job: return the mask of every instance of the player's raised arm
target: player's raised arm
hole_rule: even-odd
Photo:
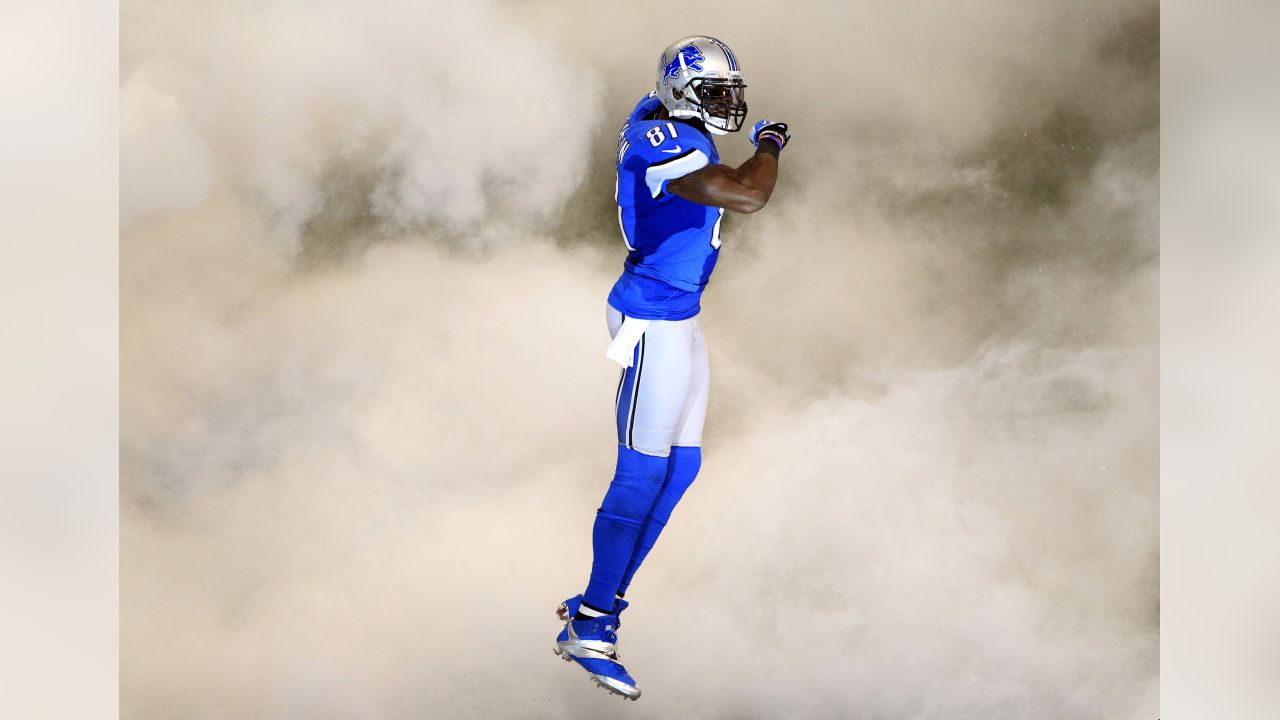
[[[753,156],[737,168],[722,164],[710,165],[667,183],[667,191],[695,203],[724,208],[742,213],[752,213],[763,208],[768,201],[776,183],[779,154],[789,140],[787,124],[762,120],[753,128],[750,138],[757,149]]]

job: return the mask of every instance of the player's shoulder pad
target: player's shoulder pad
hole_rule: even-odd
[[[698,127],[670,119],[662,120],[642,120],[629,125],[624,136],[630,149],[628,154],[638,161],[642,160],[645,165],[660,163],[693,150],[697,150],[710,159],[713,155],[713,143]]]
[[[643,118],[654,115],[662,106],[661,100],[657,97],[656,92],[652,91],[640,99],[627,118],[627,124],[638,122]]]
[[[669,182],[707,166],[715,156],[712,143],[699,128],[674,120],[649,120],[637,123],[627,131],[627,146],[622,159],[623,166],[642,176],[653,198],[660,198],[665,192]]]

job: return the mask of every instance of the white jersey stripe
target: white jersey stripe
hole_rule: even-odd
[[[661,194],[665,182],[682,177],[710,164],[709,157],[699,149],[694,149],[668,161],[652,165],[646,170],[645,180],[652,197],[657,197]]]

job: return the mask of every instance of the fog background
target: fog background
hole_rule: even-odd
[[[1156,712],[1157,554],[1158,14],[1154,3],[831,6],[799,3],[691,10],[673,4],[479,3],[224,3],[124,3],[121,18],[121,431],[122,713],[127,717],[583,717],[622,712],[639,717],[1152,718]],[[651,85],[658,52],[677,36],[713,32],[743,59],[752,114],[793,123],[778,189],[765,212],[726,218],[721,263],[703,304],[714,374],[704,469],[631,591],[621,653],[646,695],[625,708],[550,655],[554,605],[586,582],[591,517],[611,473],[613,368],[604,358],[603,299],[624,257],[612,208],[612,150],[622,117]],[[719,143],[727,162],[745,160],[749,145],[738,135]]]

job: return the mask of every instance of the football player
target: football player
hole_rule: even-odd
[[[620,132],[616,158],[618,222],[629,253],[621,275],[608,296],[606,319],[612,340],[606,355],[623,366],[614,401],[618,444],[616,471],[594,520],[593,562],[586,591],[561,603],[557,613],[565,624],[556,641],[555,653],[582,666],[600,686],[634,701],[641,693],[635,681],[618,661],[616,632],[627,603],[623,598],[634,576],[701,466],[701,433],[708,402],[709,371],[707,347],[699,326],[700,297],[714,269],[721,243],[720,224],[725,209],[750,214],[766,206],[776,182],[780,153],[790,140],[787,124],[760,120],[748,134],[756,153],[738,168],[721,164],[713,137],[741,130],[747,113],[744,76],[735,54],[721,41],[704,35],[678,39],[663,52],[657,68],[657,88],[639,101]]]

